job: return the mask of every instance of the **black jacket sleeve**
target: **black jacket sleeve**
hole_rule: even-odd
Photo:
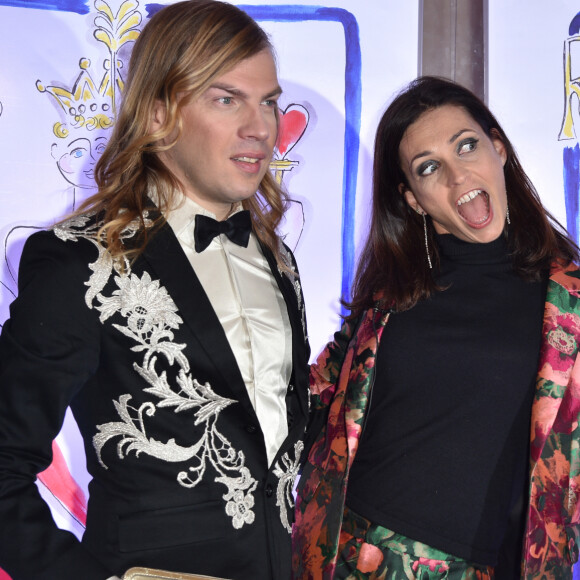
[[[14,579],[59,579],[76,578],[105,580],[111,573],[89,554],[72,533],[57,529],[48,507],[39,495],[35,482],[37,474],[47,468],[52,459],[51,446],[62,425],[67,407],[97,366],[99,357],[99,316],[85,304],[86,281],[90,275],[88,264],[96,255],[96,247],[88,241],[67,242],[60,240],[51,232],[39,232],[29,238],[23,252],[19,274],[19,296],[10,307],[10,319],[4,324],[0,341],[0,564]]]

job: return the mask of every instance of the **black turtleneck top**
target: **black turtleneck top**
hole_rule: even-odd
[[[361,440],[349,477],[346,504],[357,513],[378,524],[433,547],[478,564],[495,565],[507,525],[509,513],[524,488],[527,476],[530,414],[538,362],[546,284],[525,282],[514,273],[504,237],[487,244],[466,243],[449,234],[437,236],[441,259],[437,281],[445,289],[407,311],[392,314],[385,327],[378,350],[372,398]]]

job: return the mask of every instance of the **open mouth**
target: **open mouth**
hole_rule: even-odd
[[[489,195],[483,190],[472,190],[461,197],[456,203],[457,210],[461,218],[470,226],[476,228],[481,227],[487,223],[491,215],[490,202]]]

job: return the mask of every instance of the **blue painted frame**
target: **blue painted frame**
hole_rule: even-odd
[[[70,12],[81,14],[88,14],[90,11],[89,0],[0,0],[0,6],[7,6],[24,8],[50,10]]]

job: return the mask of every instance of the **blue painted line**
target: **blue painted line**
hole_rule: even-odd
[[[89,0],[0,0],[0,6],[6,6],[24,8],[29,8],[47,10],[70,12],[81,14],[88,14],[90,11]]]
[[[579,242],[579,211],[580,183],[580,147],[577,143],[574,147],[565,147],[563,151],[563,167],[564,189],[566,216],[566,227],[573,240],[578,244]]]
[[[569,30],[568,32],[569,36],[577,35],[579,33],[580,29],[580,12],[578,12],[571,21],[569,26]]]

